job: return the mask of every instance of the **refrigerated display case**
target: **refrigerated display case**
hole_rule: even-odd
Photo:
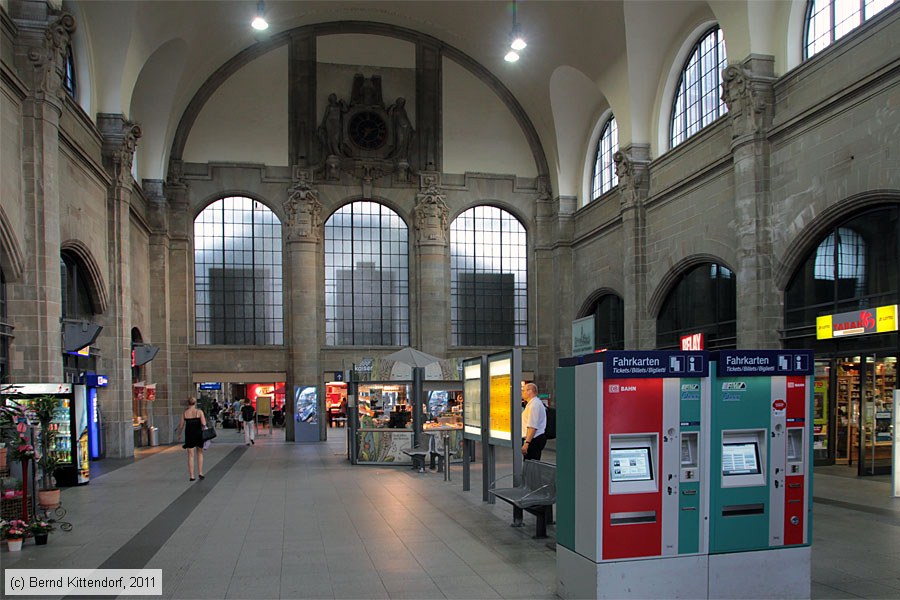
[[[90,480],[90,443],[89,439],[87,389],[85,385],[64,383],[62,384],[14,384],[3,390],[2,395],[3,402],[7,405],[14,403],[24,407],[28,417],[28,407],[35,398],[42,396],[51,396],[57,400],[57,407],[49,428],[57,433],[49,452],[59,461],[54,475],[57,485],[63,487],[85,484]],[[40,447],[40,437],[44,432],[38,431],[36,447]]]

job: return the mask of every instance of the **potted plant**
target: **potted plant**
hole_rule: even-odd
[[[54,528],[52,524],[43,520],[39,520],[37,521],[33,521],[28,527],[28,529],[34,537],[36,545],[47,545],[48,535],[52,532]]]
[[[60,505],[60,492],[55,483],[54,475],[59,463],[57,456],[51,450],[54,444],[58,432],[50,427],[59,406],[59,400],[51,396],[41,396],[32,400],[28,408],[34,412],[40,425],[40,441],[41,451],[38,464],[41,468],[41,488],[38,492],[39,505],[44,508],[54,508]]]
[[[22,520],[15,519],[7,522],[5,521],[0,522],[0,532],[3,538],[7,540],[8,548],[10,552],[20,551],[22,546],[23,541],[28,531],[28,524]]]

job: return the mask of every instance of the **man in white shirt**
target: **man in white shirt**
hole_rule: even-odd
[[[522,413],[522,432],[524,437],[521,451],[525,459],[540,460],[542,451],[546,443],[546,437],[545,433],[547,420],[546,409],[538,396],[538,390],[536,384],[528,383],[523,386],[523,399],[527,402]]]

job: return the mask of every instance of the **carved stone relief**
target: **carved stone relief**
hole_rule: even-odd
[[[59,99],[64,98],[65,92],[63,85],[67,50],[76,27],[75,19],[71,14],[63,13],[54,21],[48,25],[42,46],[30,49],[28,56],[34,67],[34,84],[37,89],[51,97]]]
[[[732,65],[723,70],[722,99],[728,108],[731,120],[733,137],[737,137],[761,133],[766,128],[767,108],[771,102],[765,97],[769,94],[763,93],[766,88],[771,92],[771,83],[763,80],[755,81],[751,73],[740,66]]]
[[[446,196],[440,186],[440,178],[438,173],[420,174],[420,186],[422,191],[418,193],[415,209],[415,222],[417,241],[426,244],[430,243],[445,245],[448,240],[448,230],[449,209],[446,203]]]
[[[322,205],[318,198],[318,191],[312,187],[312,173],[308,170],[296,168],[293,177],[295,183],[288,189],[288,197],[283,204],[286,220],[284,225],[287,241],[294,241],[305,240],[312,241],[319,241],[321,234],[321,215]]]

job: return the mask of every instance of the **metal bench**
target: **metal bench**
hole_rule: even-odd
[[[412,469],[417,469],[419,473],[425,473],[425,459],[430,454],[430,450],[426,448],[409,447],[401,450],[401,452],[411,458],[413,465]]]
[[[522,484],[516,487],[506,488],[497,488],[495,484],[512,475],[496,480],[490,487],[489,492],[495,497],[510,503],[514,509],[512,527],[523,527],[523,510],[533,514],[537,517],[535,538],[547,538],[546,527],[548,523],[553,523],[553,506],[556,501],[556,465],[544,462],[532,460],[526,460],[523,465]]]

